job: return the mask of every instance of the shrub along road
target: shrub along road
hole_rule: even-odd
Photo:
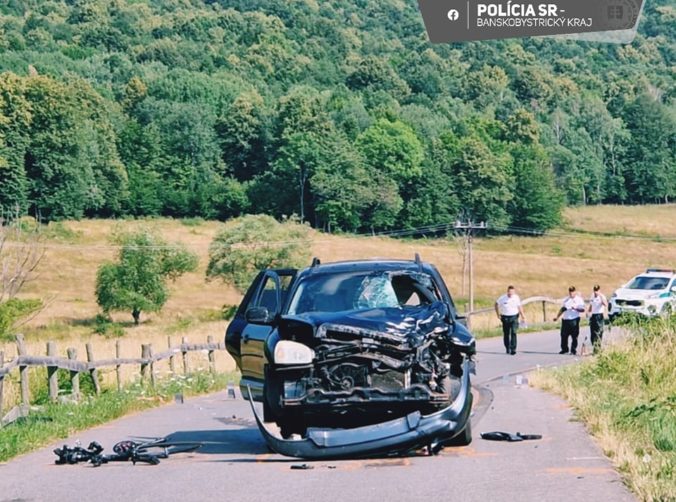
[[[421,456],[365,460],[308,462],[309,470],[290,469],[306,463],[268,453],[255,425],[248,402],[230,399],[222,392],[130,416],[76,435],[51,447],[26,455],[0,466],[0,501],[19,500],[66,500],[83,497],[89,500],[204,500],[208,498],[239,501],[356,500],[390,501],[435,499],[511,501],[516,500],[634,500],[609,462],[562,399],[517,383],[517,376],[535,367],[573,362],[575,357],[558,355],[558,333],[550,332],[520,335],[517,356],[505,355],[500,338],[480,340],[475,385],[481,388],[473,421],[474,441],[469,447],[444,449],[437,457]],[[166,436],[179,441],[205,441],[205,445],[196,452],[176,455],[156,466],[115,463],[96,468],[84,464],[55,466],[52,449],[65,443],[72,446],[78,438],[84,446],[95,439],[110,452],[113,444],[131,436]],[[485,441],[479,438],[479,432],[496,431],[543,435],[541,440],[514,443]]]

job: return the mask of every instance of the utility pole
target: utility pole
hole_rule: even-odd
[[[473,256],[473,236],[475,230],[485,230],[487,227],[485,221],[475,225],[470,219],[466,222],[462,222],[458,220],[454,226],[455,229],[464,233],[466,245],[468,261],[469,289],[469,302],[467,316],[467,325],[469,329],[471,326],[471,314],[474,310],[474,279]],[[463,271],[463,279],[464,277],[464,269]]]

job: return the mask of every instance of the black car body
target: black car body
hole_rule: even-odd
[[[305,270],[267,270],[260,273],[251,285],[226,333],[226,345],[242,373],[241,388],[244,395],[263,404],[264,418],[256,416],[261,430],[271,448],[283,454],[308,458],[332,458],[365,456],[403,452],[421,446],[453,442],[464,445],[472,441],[469,419],[472,397],[469,387],[470,360],[475,350],[474,338],[459,320],[451,297],[437,269],[416,257],[415,261],[391,260],[341,262],[322,265],[316,260]],[[276,422],[280,435],[273,434],[265,423]]]

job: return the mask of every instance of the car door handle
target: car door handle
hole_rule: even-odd
[[[249,338],[250,338],[248,334],[246,334],[242,336],[242,341],[243,343],[247,343],[249,342]]]

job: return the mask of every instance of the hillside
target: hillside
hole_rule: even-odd
[[[626,46],[533,38],[460,44],[430,45],[415,2],[400,0],[367,1],[177,0],[10,0],[0,4],[0,208],[39,216],[46,221],[87,217],[158,216],[224,219],[248,212],[266,212],[278,217],[296,213],[316,228],[351,231],[423,226],[454,221],[459,213],[502,227],[548,229],[559,224],[562,205],[573,204],[670,202],[676,195],[676,172],[673,57],[676,40],[673,5],[667,0],[647,1],[637,40]]]

